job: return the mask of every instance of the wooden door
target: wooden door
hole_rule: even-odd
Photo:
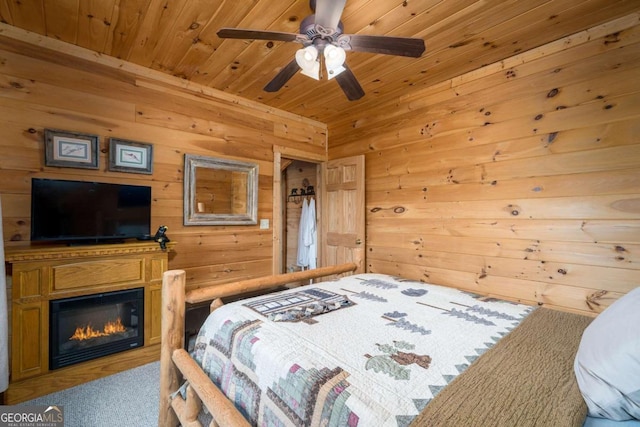
[[[322,163],[322,188],[321,227],[322,233],[320,266],[327,266],[350,262],[358,264],[358,273],[365,273],[365,186],[364,155],[351,157],[333,160]]]

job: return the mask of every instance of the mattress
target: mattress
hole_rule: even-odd
[[[467,292],[379,274],[362,274],[344,277],[336,281],[313,284],[225,305],[209,315],[197,337],[193,357],[215,383],[253,425],[286,426],[308,425],[347,426],[407,426],[443,388],[531,313],[533,307],[484,297]]]

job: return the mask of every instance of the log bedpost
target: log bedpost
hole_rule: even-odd
[[[162,308],[161,327],[162,335],[160,363],[160,401],[158,427],[174,427],[180,424],[171,406],[170,395],[180,387],[182,376],[172,361],[172,355],[175,350],[184,348],[185,297],[185,291],[186,273],[181,270],[170,270],[163,273],[162,290]]]
[[[264,289],[287,283],[339,274],[353,271],[358,267],[353,263],[346,264],[246,280],[234,283],[212,286],[196,289],[185,294],[186,283],[186,273],[181,270],[170,270],[163,273],[162,290],[162,321],[161,326],[162,336],[160,366],[160,401],[158,427],[175,427],[181,423],[185,426],[201,425],[195,416],[197,408],[203,403],[213,417],[212,425],[219,425],[225,427],[250,427],[248,423],[234,405],[214,384],[184,349],[185,304],[213,300],[210,308],[213,310],[223,305],[221,298],[246,292]],[[180,395],[171,398],[172,393],[178,390],[185,377],[189,382],[189,388],[193,389],[187,392],[187,400],[182,399]]]

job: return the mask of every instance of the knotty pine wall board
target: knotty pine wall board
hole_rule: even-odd
[[[500,179],[500,184],[473,182],[459,182],[453,187],[446,183],[435,182],[426,187],[427,182],[404,182],[382,194],[376,193],[374,188],[369,187],[372,196],[380,199],[371,199],[387,203],[400,204],[408,199],[425,198],[432,202],[440,202],[464,200],[485,200],[511,198],[519,197],[526,193],[531,198],[535,198],[621,194],[637,194],[637,184],[640,177],[640,170],[630,168],[619,170],[614,175],[607,171],[602,171],[570,174],[559,181],[554,175],[529,178]],[[376,188],[382,187],[389,180],[375,179]]]
[[[369,110],[367,115],[345,115],[344,125],[332,125],[332,152],[338,157],[352,155],[349,151],[340,151],[339,145],[357,141],[376,149],[390,148],[394,143],[402,145],[441,135],[432,130],[430,134],[422,131],[436,116],[439,122],[455,120],[460,113],[483,115],[481,124],[498,120],[492,116],[492,105],[500,107],[506,113],[519,114],[522,108],[528,108],[522,100],[535,94],[542,101],[557,103],[554,108],[563,106],[565,86],[578,84],[597,75],[602,78],[602,69],[636,69],[640,57],[638,43],[640,39],[640,30],[634,25],[638,19],[636,15],[630,18],[618,20],[598,30],[585,31],[580,36],[572,36],[539,49],[519,55],[515,59],[488,66],[443,84],[406,94],[391,108],[379,106]],[[473,94],[474,103],[483,98],[486,104],[477,109],[469,110],[468,94]],[[521,81],[517,99],[512,96],[514,78]],[[503,108],[504,102],[521,103],[515,108]],[[547,95],[559,88],[564,89],[549,101]],[[416,120],[417,113],[421,119],[413,126],[407,124]],[[599,95],[591,90],[584,95],[590,95],[594,98]],[[534,117],[541,111],[533,110]],[[608,31],[617,31],[612,36]]]
[[[388,250],[384,245],[379,246],[370,246],[369,261],[373,264],[378,260],[399,264],[418,264],[428,269],[432,267],[436,268],[477,273],[476,280],[484,279],[487,275],[537,281],[535,282],[571,286],[577,279],[581,286],[589,288],[598,288],[603,276],[607,278],[608,290],[620,293],[625,293],[637,287],[637,264],[614,267],[607,267],[588,265],[589,259],[585,257],[574,263],[564,261],[558,262],[536,259],[529,259],[526,254],[518,258],[508,257],[508,253],[474,255],[466,250],[458,252],[447,251],[440,248],[424,249],[416,249],[394,248],[393,252]]]
[[[320,158],[326,158],[326,126],[318,122],[185,82],[112,58],[104,57],[64,43],[21,33],[16,29],[8,29],[0,35],[0,122],[4,131],[0,135],[0,146],[5,154],[0,159],[0,189],[4,215],[5,245],[23,245],[29,243],[31,178],[36,177],[138,184],[152,186],[152,234],[160,224],[168,225],[168,236],[177,243],[175,253],[170,254],[169,269],[185,269],[194,287],[206,280],[223,283],[272,273],[273,229],[262,230],[257,226],[183,226],[183,172],[185,153],[253,161],[259,165],[258,216],[273,221],[273,145],[310,153]],[[43,133],[48,128],[93,134],[100,136],[99,170],[45,167]],[[153,175],[107,172],[109,136],[154,144]]]
[[[381,167],[369,169],[372,175],[371,179],[375,185],[395,182],[397,189],[418,189],[426,192],[427,185],[458,184],[470,184],[496,186],[498,181],[530,179],[538,178],[541,182],[530,187],[531,192],[538,193],[545,188],[542,183],[552,181],[551,176],[604,172],[612,170],[620,170],[633,169],[638,159],[638,146],[631,144],[619,147],[610,147],[556,154],[548,150],[546,154],[537,154],[533,157],[527,158],[523,156],[504,156],[501,160],[496,153],[501,153],[502,144],[492,147],[483,146],[480,150],[474,148],[467,150],[472,154],[484,151],[484,155],[475,165],[472,157],[466,158],[462,151],[435,153],[432,157],[419,155],[419,146],[406,152],[415,153],[415,157],[405,160],[405,164],[399,164],[398,152],[390,153],[388,157],[392,159]],[[620,177],[609,177],[611,179],[624,185],[624,179]],[[455,159],[462,159],[458,167],[447,167],[446,164],[455,165]],[[430,176],[422,180],[415,177],[428,172]],[[417,174],[412,176],[400,176],[405,170],[408,175]],[[601,156],[593,156],[596,151]],[[593,139],[598,140],[596,132]],[[578,143],[575,139],[570,143]],[[562,186],[563,182],[556,185]],[[569,180],[575,179],[569,176]]]
[[[610,290],[603,294],[595,293],[585,296],[573,287],[538,282],[510,277],[504,277],[489,273],[480,273],[430,267],[426,269],[419,265],[409,264],[402,266],[402,277],[419,277],[423,281],[477,292],[493,297],[536,305],[544,301],[543,305],[548,308],[585,314],[593,314],[601,311],[624,294]],[[397,264],[385,261],[377,261],[374,272],[397,271]],[[478,276],[481,276],[482,287],[478,286]],[[576,309],[577,305],[581,309]],[[586,305],[586,309],[581,307]]]
[[[463,254],[532,260],[549,261],[560,263],[564,262],[579,264],[588,262],[592,266],[639,269],[640,259],[640,245],[624,243],[613,245],[608,243],[576,242],[497,238],[486,237],[486,238],[455,236],[428,235],[424,234],[420,235],[407,233],[381,233],[370,239],[370,245],[374,247],[383,247],[386,243],[398,248],[420,251],[436,248],[441,252],[449,252],[455,254]]]
[[[337,156],[353,154],[340,149],[342,141],[355,140],[354,145],[366,144],[371,150],[392,148],[397,145],[405,148],[413,142],[432,145],[434,151],[453,148],[467,144],[467,140],[473,139],[476,145],[495,142],[508,138],[516,138],[574,129],[575,121],[583,123],[583,116],[591,114],[594,120],[603,120],[607,124],[620,118],[609,116],[627,114],[624,109],[617,108],[618,104],[636,104],[638,95],[634,87],[627,84],[636,76],[640,60],[636,60],[634,65],[611,75],[602,75],[593,71],[597,76],[582,82],[563,86],[554,81],[552,86],[547,72],[539,82],[522,82],[528,92],[534,86],[537,93],[523,94],[514,99],[511,90],[494,91],[491,87],[481,91],[476,99],[481,101],[477,108],[469,109],[471,95],[450,96],[451,102],[432,103],[428,108],[418,109],[410,115],[406,112],[399,123],[385,122],[378,132],[361,124],[352,127],[348,137],[337,135],[338,143],[331,145]],[[610,109],[608,117],[600,114],[602,108]],[[635,45],[636,55],[640,57],[640,41]],[[610,67],[614,69],[617,58],[612,58]],[[361,132],[363,136],[360,140],[352,134]],[[458,134],[464,132],[466,139]],[[332,129],[332,136],[338,132]],[[551,77],[556,73],[550,72]]]
[[[624,248],[628,244],[637,244],[640,231],[640,222],[634,219],[626,220],[600,220],[586,219],[574,220],[562,219],[517,221],[510,219],[459,219],[437,218],[405,219],[397,218],[376,218],[375,225],[387,232],[425,234],[441,236],[452,236],[467,237],[541,240],[553,240],[561,236],[564,242],[585,242],[593,244],[601,243],[610,244],[612,248],[618,252],[618,247]]]
[[[225,283],[229,281],[229,277],[234,277],[234,281],[244,280],[259,277],[268,276],[272,274],[272,266],[267,264],[261,259],[254,259],[256,260],[238,262],[234,263],[230,262],[216,262],[215,264],[201,265],[197,267],[191,267],[186,270],[186,278],[189,284],[189,290],[199,288],[209,283]]]
[[[570,37],[494,65],[490,65],[432,88],[418,89],[390,105],[382,104],[364,114],[351,114],[341,127],[331,128],[330,158],[361,154],[366,155],[367,270],[457,287],[470,291],[572,311],[595,314],[640,283],[640,125],[640,27],[637,14]]]

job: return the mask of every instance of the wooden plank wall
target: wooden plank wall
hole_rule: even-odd
[[[571,311],[596,313],[640,283],[640,76],[640,27],[637,13],[478,70],[433,87],[421,89],[358,116],[351,116],[330,130],[330,159],[366,153],[367,261],[369,272],[386,273]]]
[[[261,230],[258,226],[183,226],[183,169],[185,153],[257,162],[259,166],[258,216],[273,221],[273,145],[326,157],[326,125],[192,84],[115,59],[98,55],[77,47],[42,37],[2,24],[0,30],[0,145],[0,191],[4,216],[5,245],[21,245],[29,242],[30,226],[30,185],[32,177],[86,180],[150,185],[152,189],[152,234],[161,223],[168,226],[167,235],[177,244],[175,253],[170,255],[169,269],[186,269],[189,282],[193,284],[209,278],[220,283],[271,274],[274,242],[271,229]],[[43,134],[45,127],[94,134],[100,136],[100,169],[95,171],[79,169],[44,167]],[[108,137],[152,143],[154,148],[153,175],[107,172]]]

